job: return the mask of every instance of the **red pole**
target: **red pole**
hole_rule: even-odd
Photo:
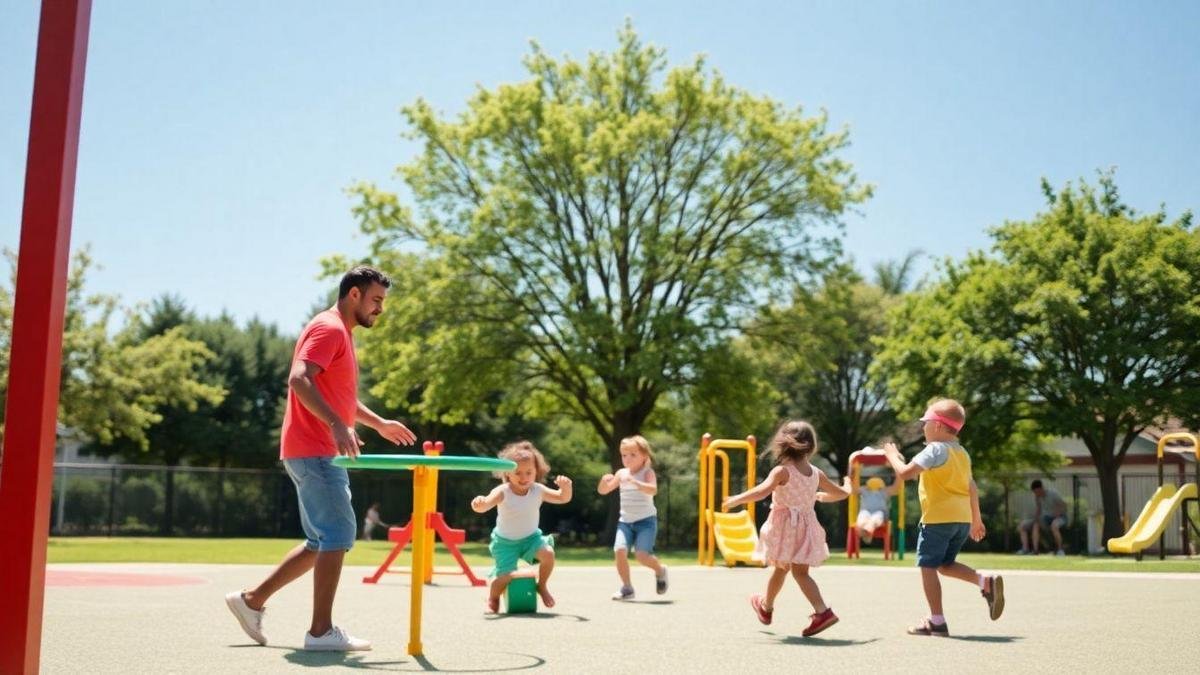
[[[41,7],[16,286],[0,489],[0,592],[4,608],[0,613],[0,673],[36,673],[39,669],[47,539],[56,429],[69,247],[91,0],[44,0]]]

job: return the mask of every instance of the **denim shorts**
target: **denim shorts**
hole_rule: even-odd
[[[930,524],[920,523],[917,545],[917,565],[921,567],[934,568],[954,563],[958,553],[966,541],[971,527],[968,523],[940,523]]]
[[[650,516],[631,523],[618,522],[613,550],[630,549],[630,543],[635,551],[649,554],[653,553],[657,529],[657,516]]]
[[[286,471],[295,484],[298,498],[301,524],[307,540],[306,547],[311,550],[321,551],[350,550],[356,538],[356,520],[352,505],[347,471],[332,464],[333,457],[310,457],[283,460]]]

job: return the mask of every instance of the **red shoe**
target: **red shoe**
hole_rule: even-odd
[[[759,621],[765,625],[771,625],[773,614],[773,610],[768,610],[764,608],[762,595],[755,594],[750,597],[750,603],[756,614]]]
[[[810,624],[801,634],[805,637],[809,637],[817,634],[838,623],[839,619],[833,612],[831,608],[828,608],[822,612],[811,615],[812,621]]]

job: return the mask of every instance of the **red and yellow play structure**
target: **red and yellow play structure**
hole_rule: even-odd
[[[754,487],[756,480],[756,438],[749,435],[745,440],[713,439],[707,433],[702,436],[699,453],[698,520],[698,564],[710,566],[714,564],[715,548],[720,550],[726,565],[731,567],[738,563],[761,566],[763,562],[753,557],[758,541],[754,503],[748,503],[744,509],[729,514],[721,505],[730,493],[730,451],[737,453],[745,452],[745,490]],[[721,494],[718,502],[716,480],[718,462],[721,469]]]
[[[1145,549],[1153,545],[1157,538],[1159,545],[1159,558],[1165,560],[1165,533],[1168,522],[1177,509],[1181,514],[1181,532],[1184,551],[1190,551],[1190,538],[1189,525],[1200,537],[1200,526],[1193,521],[1187,507],[1189,503],[1197,501],[1200,496],[1200,447],[1195,436],[1189,433],[1169,433],[1160,438],[1157,444],[1157,465],[1159,486],[1143,508],[1137,519],[1124,536],[1107,540],[1107,547],[1110,553],[1135,555],[1139,561]],[[1178,485],[1164,483],[1163,459],[1165,445],[1177,441],[1189,442],[1197,460],[1195,482]]]
[[[438,471],[437,467],[429,467],[428,485],[424,495],[426,517],[425,544],[422,548],[425,559],[422,565],[424,572],[424,584],[432,583],[433,574],[464,574],[473,586],[485,586],[485,581],[476,577],[457,547],[466,541],[465,530],[450,528],[442,513],[437,511]],[[363,578],[363,583],[377,583],[412,539],[414,531],[412,519],[402,527],[394,526],[389,528],[388,539],[396,544],[384,561],[374,573]],[[439,539],[458,564],[461,572],[443,572],[434,570],[433,562],[435,539]],[[445,447],[441,441],[434,442],[425,441],[422,447],[425,456],[440,456]],[[410,570],[401,570],[400,573],[410,573]],[[414,551],[418,550],[414,543]]]
[[[848,558],[860,558],[860,543],[856,528],[856,523],[860,500],[858,492],[861,488],[863,467],[881,466],[889,467],[886,456],[880,451],[869,447],[851,454],[848,463],[848,467],[851,483],[856,488],[848,499],[848,523],[846,537],[846,550]],[[903,559],[906,545],[905,528],[905,481],[897,481],[895,497],[896,503],[894,507],[889,509],[889,518],[875,532],[875,536],[880,537],[883,543],[884,559],[891,559],[894,550],[897,559]],[[896,543],[893,549],[893,536]]]

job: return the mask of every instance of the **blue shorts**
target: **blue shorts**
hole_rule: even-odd
[[[968,538],[970,527],[969,523],[940,523],[930,524],[920,523],[917,545],[917,563],[918,567],[933,568],[954,563],[957,555]]]
[[[352,505],[347,471],[332,464],[333,457],[310,457],[282,460],[286,470],[296,486],[302,527],[306,537],[306,549],[318,551],[350,550],[356,537],[356,520]]]
[[[513,573],[517,570],[519,562],[523,560],[530,564],[535,564],[537,553],[543,549],[548,549],[553,553],[553,536],[543,534],[539,528],[535,532],[521,539],[516,540],[503,537],[493,530],[489,546],[489,551],[493,557],[494,565],[488,576],[492,578]]]
[[[629,549],[631,544],[634,551],[649,554],[653,553],[657,529],[657,516],[650,516],[631,523],[618,522],[613,550]]]

